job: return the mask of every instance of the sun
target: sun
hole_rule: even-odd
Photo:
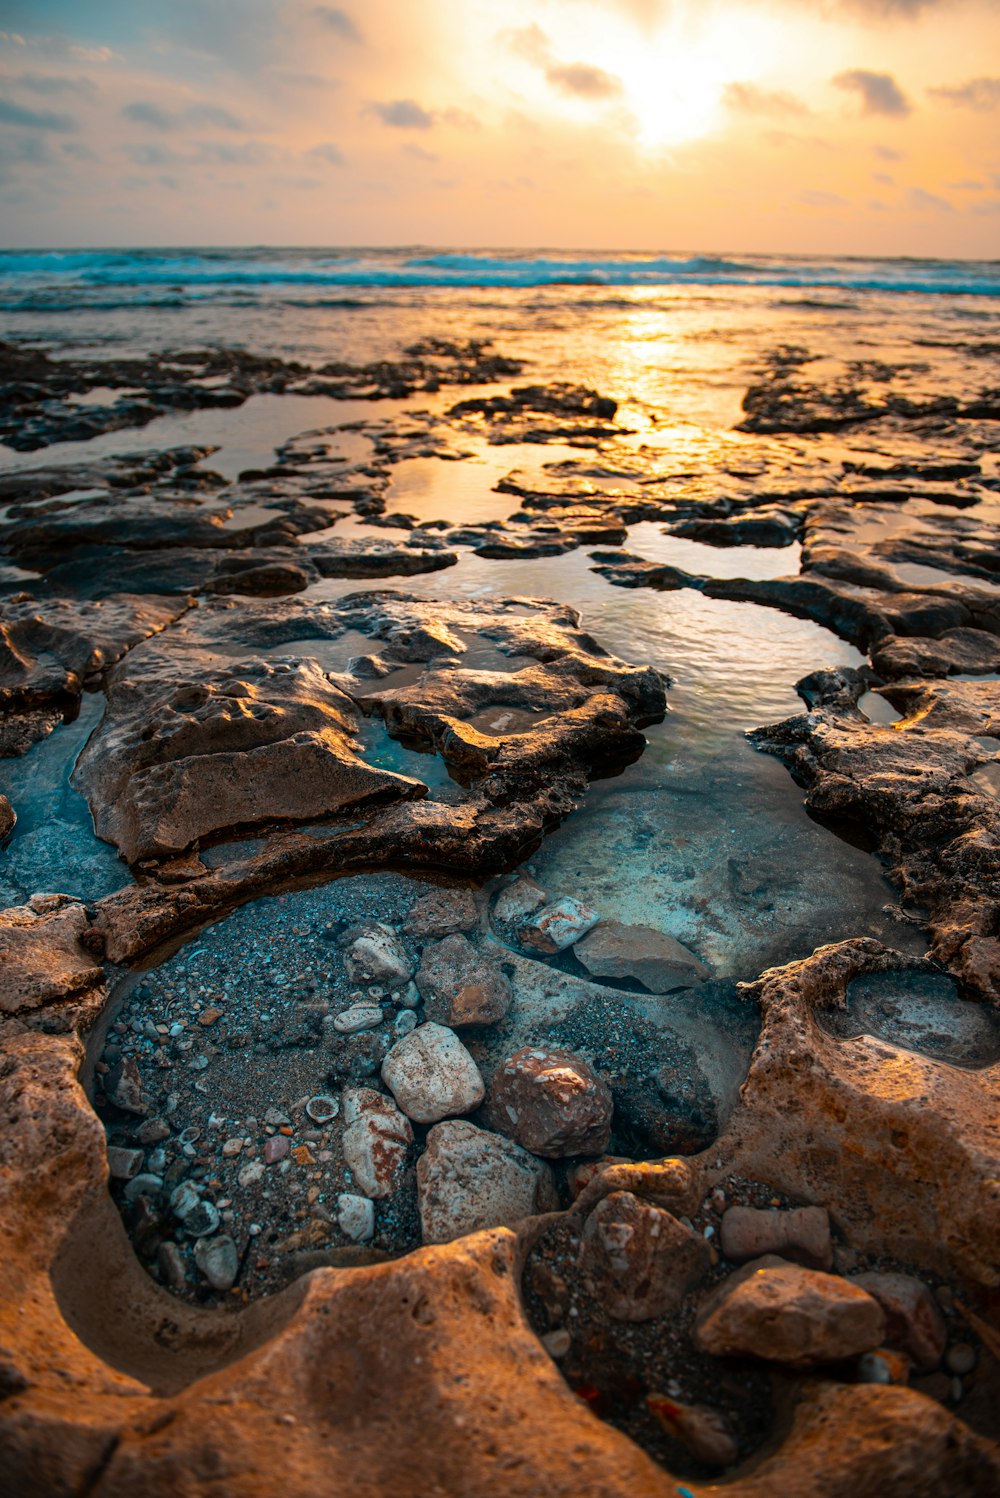
[[[623,81],[623,103],[633,120],[637,142],[649,148],[677,145],[708,135],[724,122],[723,93],[727,84],[735,80],[751,83],[765,74],[772,65],[779,36],[773,16],[733,6],[698,12],[679,8],[651,37],[608,36],[604,66]]]
[[[538,106],[548,113],[584,122],[611,115],[641,148],[653,150],[677,145],[708,135],[724,124],[723,92],[731,81],[755,82],[772,70],[781,58],[782,32],[773,14],[741,3],[695,4],[679,0],[652,30],[640,28],[627,10],[617,13],[602,6],[568,8],[555,6],[547,13],[544,41],[536,41],[535,71],[528,88]],[[552,68],[552,62],[573,64],[582,72],[598,73],[609,83],[599,99],[555,91],[551,86],[553,72],[568,73],[574,68]],[[521,73],[522,84],[530,74],[530,63]],[[533,26],[530,30],[540,39],[540,29]]]

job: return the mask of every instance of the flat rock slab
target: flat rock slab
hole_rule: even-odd
[[[665,993],[682,986],[689,986],[712,976],[711,971],[697,956],[668,934],[649,927],[627,925],[616,921],[602,921],[574,945],[574,954],[591,975],[596,977],[614,979],[630,979],[640,982],[650,993]]]
[[[78,763],[75,780],[91,805],[98,834],[117,845],[129,862],[162,861],[210,840],[263,828],[372,814],[428,795],[423,782],[367,762],[361,740],[362,715],[382,718],[390,734],[439,750],[454,773],[483,799],[492,816],[519,817],[530,831],[567,813],[597,767],[627,763],[645,747],[638,725],[661,717],[666,701],[659,674],[633,668],[605,654],[578,627],[574,611],[544,602],[491,601],[488,609],[377,593],[352,595],[336,604],[222,599],[205,601],[164,634],[132,649],[109,678],[105,718]],[[503,737],[482,733],[471,720],[498,701],[525,710],[527,727]],[[499,663],[510,659],[518,670],[464,669],[467,642],[489,647]],[[464,808],[442,803],[439,818],[457,824]],[[372,641],[372,655],[358,657],[358,633]],[[336,641],[349,640],[337,662]]]

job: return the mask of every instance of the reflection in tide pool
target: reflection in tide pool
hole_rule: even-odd
[[[764,967],[805,955],[824,942],[867,933],[910,952],[924,950],[918,933],[882,910],[896,898],[874,857],[843,842],[807,816],[800,791],[780,763],[751,749],[744,731],[805,710],[793,683],[822,666],[863,664],[861,653],[819,625],[750,603],[713,600],[691,590],[666,593],[616,588],[593,572],[585,551],[558,558],[496,564],[467,554],[447,573],[410,579],[402,590],[426,597],[548,596],[570,603],[582,611],[583,625],[606,649],[630,661],[651,663],[672,677],[667,720],[647,730],[647,752],[619,777],[593,783],[580,809],[543,844],[530,865],[549,890],[576,894],[608,918],[662,928],[696,950],[723,976],[752,977]],[[351,585],[326,583],[319,590],[326,596],[350,593]],[[745,547],[722,553],[728,562],[748,561]],[[765,557],[784,557],[796,569],[787,549]]]

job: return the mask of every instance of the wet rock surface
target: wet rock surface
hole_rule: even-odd
[[[2,913],[0,1441],[15,1492],[269,1491],[313,1498],[335,1467],[347,1493],[397,1485],[403,1440],[445,1493],[636,1492],[725,1480],[735,1496],[992,1491],[996,1488],[998,1117],[996,834],[1000,606],[994,392],[967,373],[936,392],[914,363],[817,364],[807,348],[775,350],[746,394],[740,443],[690,460],[649,447],[641,409],[581,383],[518,383],[520,363],[482,343],[427,340],[377,364],[300,363],[217,349],[152,360],[62,358],[4,345],[2,378],[14,414],[2,434],[24,450],[142,425],[169,411],[234,407],[264,391],[393,402],[420,391],[421,409],[285,440],[270,465],[225,477],[209,445],[82,459],[0,476],[0,754],[25,756],[102,692],[107,708],[74,772],[100,832],[123,856],[122,890],[40,893]],[[737,986],[676,937],[521,868],[531,849],[585,798],[589,782],[635,761],[667,703],[661,674],[608,655],[571,608],[510,591],[499,601],[465,567],[584,566],[585,546],[606,582],[814,619],[867,653],[869,664],[811,674],[798,687],[807,711],[754,735],[805,786],[810,813],[880,852],[911,923],[930,929],[929,959],[850,938]],[[452,464],[526,442],[550,450],[545,464],[495,483],[517,508],[505,518],[390,510],[401,464]],[[789,575],[737,576],[742,548],[778,548]],[[519,871],[484,890],[418,883],[413,872],[484,877]],[[412,589],[351,594],[339,579],[410,576]],[[21,835],[21,800],[0,797],[0,840]],[[622,550],[632,526],[662,539],[651,558]],[[734,862],[732,887],[754,889],[757,871]],[[709,567],[706,547],[735,558],[736,571]]]

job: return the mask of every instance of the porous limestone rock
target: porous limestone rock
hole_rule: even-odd
[[[395,932],[383,924],[374,922],[351,942],[345,953],[345,963],[348,974],[353,982],[383,984],[393,987],[407,983],[413,972],[413,964]]]

